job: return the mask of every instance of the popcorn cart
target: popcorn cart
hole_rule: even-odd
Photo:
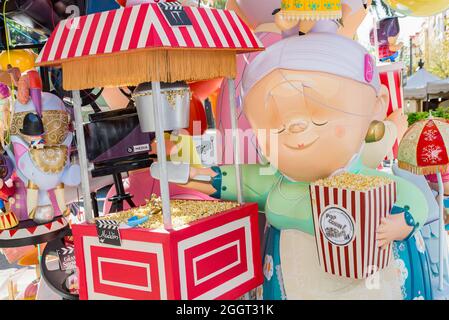
[[[145,98],[146,103],[138,107],[140,121],[144,123],[144,130],[155,130],[157,142],[164,141],[164,131],[172,129],[165,116],[167,107],[179,108],[185,100],[184,82],[224,77],[228,78],[236,160],[240,157],[237,137],[235,96],[236,54],[263,50],[262,44],[240,18],[232,11],[190,7],[183,7],[175,3],[147,3],[60,21],[37,60],[39,66],[62,66],[65,90],[73,90],[73,100],[82,178],[86,223],[73,226],[76,259],[79,275],[81,299],[236,299],[263,283],[258,230],[257,205],[242,203],[240,167],[236,161],[239,202],[234,205],[197,202],[216,208],[214,214],[180,226],[172,222],[172,211],[168,185],[165,143],[158,143],[158,158],[161,168],[161,209],[163,217],[163,228],[130,228],[113,219],[93,220],[89,191],[88,166],[82,123],[80,89],[108,86],[140,86],[139,98]],[[99,229],[104,231],[102,239]]]

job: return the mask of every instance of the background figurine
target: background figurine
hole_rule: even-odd
[[[71,163],[71,146],[73,138],[73,134],[70,129],[70,116],[62,100],[53,94],[42,92],[42,84],[38,74],[34,69],[21,75],[19,79],[15,76],[14,80],[18,85],[18,97],[15,103],[11,126],[11,136],[12,150],[6,150],[15,156],[17,174],[27,187],[26,202],[28,217],[38,223],[45,223],[51,221],[58,215],[70,215],[70,210],[66,204],[64,191],[66,185],[77,186],[80,182],[80,175],[79,166]]]
[[[402,42],[398,43],[397,41],[399,37],[400,29],[399,21],[397,17],[392,17],[390,18],[386,18],[379,21],[377,29],[377,40],[378,46],[379,60],[383,62],[389,61],[394,62],[403,46]],[[371,44],[375,46],[374,29],[370,33]]]

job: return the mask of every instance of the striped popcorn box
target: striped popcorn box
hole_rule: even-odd
[[[356,279],[363,279],[388,266],[392,254],[391,245],[385,250],[379,249],[376,244],[376,232],[382,218],[387,216],[390,212],[396,199],[396,187],[395,182],[386,178],[364,176],[345,173],[339,176],[319,181],[310,185],[316,241],[320,265],[325,272],[338,276]]]
[[[387,111],[387,117],[397,110],[403,110],[404,101],[403,86],[403,79],[402,72],[405,67],[402,62],[391,63],[378,65],[379,72],[380,78],[381,83],[387,87],[389,91],[390,99]],[[396,159],[398,150],[399,141],[396,141],[393,147],[392,154],[393,158]]]

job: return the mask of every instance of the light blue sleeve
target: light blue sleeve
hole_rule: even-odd
[[[410,213],[413,217],[414,220],[417,225],[415,231],[419,229],[426,223],[428,215],[429,209],[426,198],[421,190],[412,183],[400,177],[376,170],[367,168],[362,168],[360,173],[369,176],[382,176],[390,178],[396,182],[397,192],[397,199],[395,205],[403,208],[407,205],[410,209]]]

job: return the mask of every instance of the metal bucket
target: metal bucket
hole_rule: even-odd
[[[190,102],[191,95],[188,85],[184,82],[177,82],[175,83],[161,83],[161,90],[162,96],[160,100],[162,102],[163,118],[164,119],[163,130],[165,131],[189,128]],[[138,115],[142,132],[155,132],[154,108],[151,83],[141,83],[135,90],[133,94],[133,98],[135,101]]]

